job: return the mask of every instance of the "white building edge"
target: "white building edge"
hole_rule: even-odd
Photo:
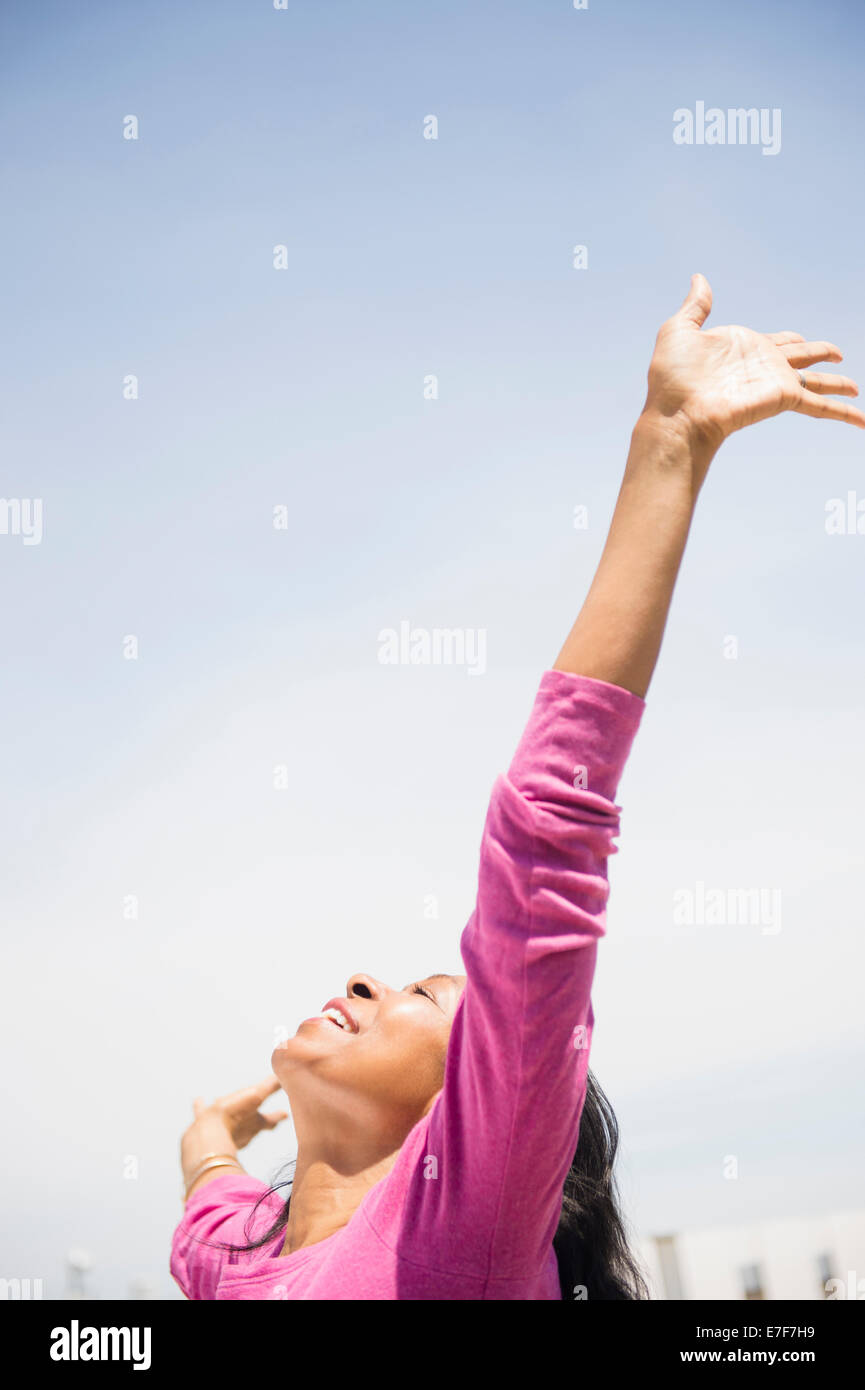
[[[819,1217],[788,1218],[745,1225],[686,1230],[646,1237],[634,1242],[654,1299],[766,1300],[865,1299],[865,1208],[830,1213]]]

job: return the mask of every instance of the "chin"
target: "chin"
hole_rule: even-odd
[[[333,1055],[334,1048],[327,1046],[326,1040],[321,1037],[319,1030],[304,1030],[302,1024],[296,1034],[287,1038],[275,1047],[271,1056],[271,1067],[277,1077],[287,1069]]]
[[[299,1060],[299,1050],[297,1045],[298,1041],[294,1036],[280,1043],[274,1048],[271,1057],[271,1068],[277,1076],[295,1061]],[[305,1049],[301,1048],[300,1053]]]

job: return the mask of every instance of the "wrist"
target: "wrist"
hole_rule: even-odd
[[[208,1183],[215,1178],[240,1174],[244,1176],[246,1171],[237,1158],[227,1154],[204,1154],[201,1161],[191,1173],[184,1172],[182,1193],[184,1200],[188,1199],[198,1187]]]
[[[647,402],[634,428],[628,466],[632,465],[632,455],[640,462],[650,460],[667,472],[682,476],[691,489],[695,501],[712,461],[724,438],[720,431],[699,426],[681,411],[667,415]]]
[[[192,1123],[182,1137],[181,1144],[181,1163],[184,1171],[194,1169],[203,1154],[210,1152],[237,1157],[237,1146],[227,1125],[218,1115],[206,1113]]]

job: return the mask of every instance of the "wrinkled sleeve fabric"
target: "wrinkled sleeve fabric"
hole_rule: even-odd
[[[590,999],[598,941],[604,934],[608,890],[607,865],[620,826],[616,790],[645,706],[638,696],[602,681],[550,670],[544,673],[527,725],[508,772],[495,781],[482,837],[476,907],[460,938],[467,981],[452,1027],[443,1089],[430,1115],[423,1166],[411,1188],[400,1239],[402,1257],[482,1276],[488,1282],[533,1279],[546,1267],[560,1213],[563,1187],[577,1145],[594,1019]]]
[[[215,1178],[197,1190],[187,1201],[182,1218],[173,1235],[170,1262],[171,1275],[189,1300],[214,1300],[221,1275],[228,1266],[234,1266],[267,1253],[267,1247],[249,1254],[232,1252],[220,1248],[226,1244],[242,1244],[263,1234],[279,1213],[282,1203],[277,1195],[271,1195],[255,1210],[257,1201],[270,1190],[267,1185],[248,1175],[228,1175]],[[278,1235],[273,1243],[282,1244],[285,1235]]]

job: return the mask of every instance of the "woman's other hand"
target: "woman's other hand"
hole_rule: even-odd
[[[738,325],[702,329],[712,307],[712,291],[705,277],[696,273],[682,307],[660,327],[650,367],[648,393],[644,413],[710,456],[730,434],[751,424],[789,410],[819,418],[840,420],[865,429],[865,414],[854,406],[831,396],[858,396],[857,383],[845,376],[809,370],[819,362],[841,362],[843,353],[831,341],[809,341],[791,331],[763,334]]]
[[[289,1116],[287,1111],[262,1112],[260,1106],[281,1087],[273,1074],[257,1085],[227,1094],[208,1104],[200,1097],[193,1102],[194,1120],[183,1136],[181,1143],[181,1159],[187,1196],[211,1178],[242,1167],[235,1157],[262,1130],[272,1130]],[[202,1174],[197,1173],[203,1164],[210,1164]],[[218,1164],[216,1159],[225,1159],[224,1164]]]

